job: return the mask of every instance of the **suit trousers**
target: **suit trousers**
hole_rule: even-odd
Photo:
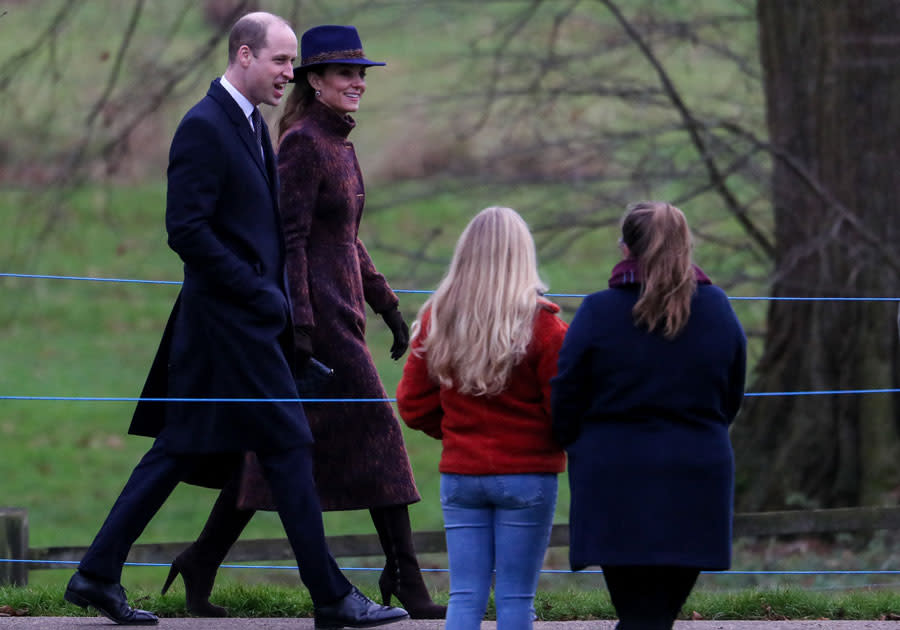
[[[257,454],[265,476],[271,488],[285,532],[296,557],[301,578],[316,606],[330,604],[350,593],[351,584],[341,572],[327,546],[321,512],[312,474],[312,456],[310,446],[290,450]],[[114,583],[120,583],[122,570],[131,547],[180,481],[186,478],[202,455],[175,455],[168,453],[158,439],[137,465],[79,566],[79,570],[91,577]]]
[[[676,618],[692,589],[700,572],[698,568],[669,566],[616,566],[602,565],[604,578],[619,619],[617,630],[671,630]]]

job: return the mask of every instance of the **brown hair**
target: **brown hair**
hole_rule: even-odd
[[[681,210],[665,202],[639,202],[628,207],[622,221],[622,240],[637,261],[642,274],[641,294],[632,311],[636,324],[645,325],[651,332],[662,324],[664,336],[668,339],[676,337],[686,325],[690,315],[691,300],[696,288],[696,275],[692,261],[692,237],[685,217]]]
[[[265,12],[254,12],[243,16],[235,23],[230,32],[228,42],[228,61],[230,65],[236,61],[238,51],[242,46],[247,45],[255,56],[258,51],[266,47],[268,30],[269,26],[276,21],[288,24],[282,18]]]
[[[324,76],[327,64],[322,64],[296,71],[294,81],[294,87],[286,100],[284,109],[278,124],[278,138],[279,142],[290,127],[302,117],[306,109],[315,98],[315,90],[310,84],[307,78],[307,73],[313,72],[320,76]]]

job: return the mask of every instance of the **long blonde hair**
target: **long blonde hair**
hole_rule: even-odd
[[[681,210],[665,202],[640,202],[629,206],[622,222],[622,239],[638,263],[642,276],[641,294],[632,311],[636,324],[647,326],[651,332],[662,324],[664,336],[668,339],[676,337],[686,324],[690,316],[691,300],[697,285],[692,259],[692,237],[686,218]]]
[[[429,330],[420,351],[425,357],[430,376],[442,385],[470,395],[495,395],[505,388],[512,370],[524,357],[531,339],[538,298],[546,289],[538,275],[535,245],[527,224],[517,212],[509,208],[495,206],[484,209],[472,219],[458,240],[448,272],[435,291],[422,307],[412,329],[413,339],[421,332],[421,318],[430,309]]]

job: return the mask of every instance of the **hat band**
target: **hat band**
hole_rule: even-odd
[[[312,56],[301,59],[301,65],[305,66],[312,64],[316,64],[338,59],[364,59],[363,49],[348,49],[344,50],[323,52]]]

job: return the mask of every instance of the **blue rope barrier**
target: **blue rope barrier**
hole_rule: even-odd
[[[357,403],[396,402],[396,398],[156,398],[122,397],[80,396],[42,396],[2,395],[0,400],[45,401],[101,402],[165,402],[208,403],[337,403]]]
[[[787,392],[745,392],[744,397],[750,397],[781,396],[810,395],[833,395],[856,394],[896,393],[900,392],[899,388],[885,388],[883,389],[862,389],[840,390],[802,390]]]
[[[0,400],[39,401],[109,402],[155,402],[220,403],[257,403],[261,402],[272,403],[276,402],[281,403],[301,402],[306,403],[366,403],[387,402],[392,403],[397,401],[396,397],[380,398],[170,398],[160,397],[148,398],[134,397],[72,396],[39,396],[17,395],[0,395]],[[819,390],[772,392],[745,392],[744,397],[760,397],[818,395],[877,394],[892,393],[900,393],[900,388],[885,388],[883,389]]]
[[[725,571],[700,571],[704,574],[715,575],[900,575],[900,570],[729,570]],[[219,568],[236,569],[279,570],[296,570],[296,566],[288,565],[258,565],[236,564],[222,564]],[[0,563],[25,564],[77,565],[80,561],[14,559],[0,558]],[[541,569],[541,574],[602,574],[602,570],[589,570],[575,571],[564,569]],[[126,562],[124,566],[147,567],[169,567],[170,563]],[[339,567],[343,571],[382,571],[382,567]],[[421,568],[421,572],[447,573],[450,569],[440,568]]]
[[[395,398],[175,398],[106,397],[94,396],[34,396],[2,395],[0,400],[100,402],[173,402],[216,403],[294,402],[335,403],[397,402]],[[727,576],[748,575],[900,575],[900,570],[731,570],[727,571],[702,571],[703,574]],[[40,274],[0,273],[0,277],[31,279],[82,281],[110,283],[156,285],[182,285],[182,281],[153,280],[83,276],[73,276]],[[731,301],[792,301],[815,302],[827,301],[842,302],[900,302],[900,297],[816,297],[728,296]],[[786,392],[748,392],[743,395],[749,397],[817,395],[832,395],[898,393],[898,388],[883,389],[813,390]],[[292,566],[223,564],[221,568],[269,570],[297,570]],[[0,558],[0,563],[23,563],[73,565],[78,561],[22,560]],[[544,569],[541,574],[602,574],[601,570],[587,570],[576,572],[558,569]],[[587,293],[546,293],[546,297],[561,298],[585,298]],[[433,290],[395,289],[396,294],[432,294]],[[125,566],[168,567],[168,564],[126,562]],[[341,567],[345,571],[380,571],[380,568],[357,567]],[[423,572],[447,573],[448,569],[438,569],[423,568]]]
[[[183,283],[179,281],[147,280],[124,278],[111,278],[80,276],[46,275],[40,274],[0,273],[0,277],[35,279],[69,280],[84,281],[122,283],[149,284],[170,285],[180,285]]]
[[[95,396],[40,396],[2,395],[0,400],[53,401],[104,402],[177,402],[200,403],[290,403],[297,402],[334,403],[338,402],[355,403],[388,402],[395,402],[397,398],[176,398],[107,397]]]
[[[104,282],[167,285],[182,285],[181,281],[148,280],[124,278],[114,278],[83,276],[72,276],[41,274],[6,273],[0,273],[0,277],[18,278]],[[900,297],[793,297],[759,296],[729,296],[730,300],[742,301],[747,300],[776,301],[837,301],[900,302]],[[588,294],[581,293],[546,293],[546,297],[567,298],[585,298]],[[433,290],[401,289],[394,289],[394,293],[415,294],[431,294]]]
[[[878,302],[900,302],[900,297],[778,297],[774,296],[762,297],[754,297],[728,296],[728,299],[737,301],[746,300],[779,301],[849,301],[853,302],[857,301]]]

